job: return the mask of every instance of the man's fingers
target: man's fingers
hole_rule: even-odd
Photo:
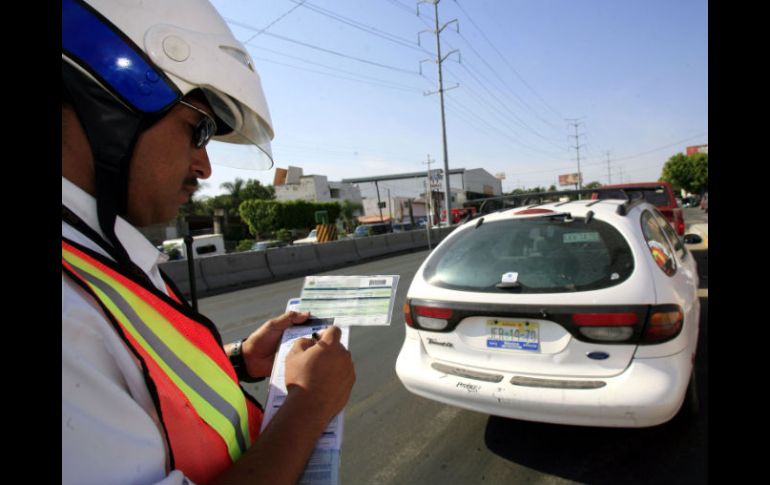
[[[330,326],[323,331],[320,336],[320,341],[329,344],[335,344],[340,342],[341,338],[341,331],[339,327],[334,326]]]
[[[308,319],[310,315],[310,311],[303,312],[289,311],[291,324],[299,324],[304,322]]]
[[[315,345],[315,341],[313,339],[305,338],[300,338],[295,341],[290,350],[291,354],[303,352],[314,345]]]
[[[282,331],[292,326],[292,325],[304,323],[310,317],[310,312],[288,311],[268,321],[268,323],[272,329]]]

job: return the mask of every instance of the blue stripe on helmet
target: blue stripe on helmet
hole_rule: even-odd
[[[155,113],[163,110],[180,97],[180,92],[168,82],[165,76],[146,60],[143,54],[129,38],[118,34],[116,28],[76,0],[62,0],[62,49],[79,60],[86,69],[94,75],[117,95],[135,109],[145,113]]]

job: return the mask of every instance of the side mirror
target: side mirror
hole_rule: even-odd
[[[703,242],[702,237],[696,234],[686,234],[683,239],[685,244],[699,244]]]

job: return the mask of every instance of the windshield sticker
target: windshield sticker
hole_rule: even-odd
[[[599,232],[574,232],[572,233],[567,233],[563,235],[563,243],[577,243],[596,242],[600,242]]]

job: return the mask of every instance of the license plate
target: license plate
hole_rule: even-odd
[[[488,320],[487,325],[488,332],[487,339],[487,348],[511,349],[533,351],[539,351],[539,324],[536,322],[520,321]]]

